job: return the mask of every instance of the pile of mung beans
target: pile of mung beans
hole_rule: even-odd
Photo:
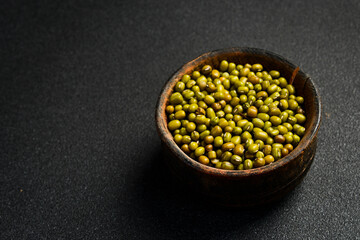
[[[190,157],[205,165],[221,169],[232,170],[245,170],[264,166],[272,163],[289,154],[297,145],[305,132],[304,124],[306,120],[305,113],[303,108],[304,98],[295,94],[295,88],[276,70],[265,71],[260,63],[239,65],[222,59],[217,70],[208,64],[197,71],[183,75],[181,80],[176,83],[166,108],[168,127],[176,144]]]

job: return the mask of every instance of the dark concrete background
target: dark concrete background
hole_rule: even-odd
[[[0,239],[265,239],[360,239],[359,161],[360,115],[359,99],[360,89],[359,71],[360,1],[205,1],[201,2],[163,1],[76,1],[3,2],[0,12]],[[154,110],[158,94],[169,76],[184,63],[207,51],[235,46],[243,46],[263,48],[277,53],[296,63],[313,78],[322,97],[323,119],[319,134],[318,149],[314,163],[303,183],[284,200],[267,209],[249,210],[227,210],[208,205],[173,183],[158,160],[161,156],[160,142],[155,129]]]

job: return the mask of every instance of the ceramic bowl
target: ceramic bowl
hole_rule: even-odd
[[[165,109],[174,87],[184,74],[190,74],[195,70],[200,70],[206,63],[218,69],[221,60],[225,60],[238,64],[253,63],[261,63],[265,70],[278,70],[282,76],[289,80],[297,66],[277,54],[265,50],[252,48],[232,48],[207,52],[185,64],[171,76],[162,89],[156,107],[156,124],[158,133],[162,142],[164,154],[164,161],[174,177],[197,192],[204,194],[207,199],[221,205],[246,207],[270,203],[281,198],[299,184],[308,171],[314,159],[317,143],[317,136],[321,119],[321,104],[318,92],[311,78],[300,69],[295,78],[293,84],[296,89],[296,94],[305,97],[304,107],[307,119],[305,125],[306,131],[299,144],[290,154],[275,162],[265,166],[248,170],[228,170],[218,169],[204,165],[192,159],[184,153],[176,143],[167,127],[167,117]]]

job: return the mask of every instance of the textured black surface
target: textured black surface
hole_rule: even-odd
[[[329,1],[246,1],[210,1],[186,3],[181,1],[118,1],[98,3],[94,1],[71,3],[72,1],[32,3],[28,1],[2,4],[0,14],[0,239],[247,239],[349,239],[360,238],[359,160],[360,116],[359,98],[360,90],[359,69],[360,1]],[[154,107],[161,88],[169,76],[184,63],[207,51],[234,46],[245,46],[263,48],[277,53],[299,64],[303,70],[313,77],[322,97],[323,119],[319,135],[318,151],[313,165],[303,183],[283,201],[267,209],[255,210],[226,210],[204,204],[185,189],[173,184],[158,161],[161,156],[160,142],[154,125]]]

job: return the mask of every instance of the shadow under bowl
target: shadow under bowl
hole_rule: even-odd
[[[248,63],[253,64],[258,63],[262,64],[265,70],[278,70],[282,76],[289,80],[296,66],[284,58],[274,53],[265,50],[253,48],[230,48],[206,53],[187,63],[173,74],[163,87],[157,103],[155,116],[157,130],[162,142],[164,154],[164,161],[174,176],[181,182],[187,185],[197,192],[204,194],[207,199],[220,205],[242,207],[247,207],[267,204],[280,199],[297,186],[309,170],[316,152],[317,136],[321,119],[321,104],[317,89],[309,76],[301,70],[297,73],[293,83],[296,89],[296,94],[305,98],[304,107],[307,120],[305,124],[306,131],[299,144],[290,154],[271,164],[258,168],[247,170],[228,170],[218,169],[204,165],[192,159],[184,153],[176,143],[167,127],[167,116],[165,110],[174,87],[184,74],[190,74],[208,64],[217,69],[223,59],[238,64]]]

